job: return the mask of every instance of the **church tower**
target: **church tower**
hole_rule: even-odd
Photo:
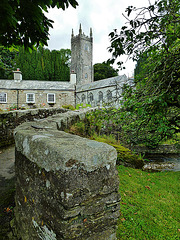
[[[75,73],[77,81],[76,79],[78,85],[82,84],[86,84],[92,82],[94,77],[93,74],[93,46],[92,29],[90,29],[90,37],[87,36],[82,32],[81,25],[80,23],[79,34],[75,37],[72,29],[71,42],[71,73]]]

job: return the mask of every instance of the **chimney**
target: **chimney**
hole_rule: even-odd
[[[70,76],[70,83],[72,84],[76,84],[76,74],[72,69]]]
[[[14,75],[14,78],[15,82],[21,82],[22,80],[22,74],[20,70],[19,69],[18,67],[16,71],[13,71]]]

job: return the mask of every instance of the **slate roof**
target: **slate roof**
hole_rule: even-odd
[[[125,83],[128,83],[128,79],[126,75],[120,75],[122,76],[118,76],[110,78],[97,81],[89,83],[90,84],[78,85],[76,87],[76,91],[78,92],[97,89],[113,86],[117,84],[121,86]]]
[[[0,89],[4,89],[11,90],[15,89],[22,90],[70,90],[74,90],[74,85],[69,82],[55,81],[46,81],[28,80],[23,80],[19,82],[14,80],[0,80]]]
[[[75,90],[75,89],[74,85],[69,82],[57,81],[48,81],[28,80],[23,80],[19,81],[11,80],[0,80],[0,89],[14,90],[18,89],[19,90],[58,90],[70,91]],[[133,79],[128,79],[126,75],[122,75],[120,76],[114,77],[89,83],[90,84],[78,85],[76,87],[76,91],[78,92],[85,91],[89,90],[87,91],[113,86],[117,84],[121,87],[125,83],[132,85],[133,85]]]

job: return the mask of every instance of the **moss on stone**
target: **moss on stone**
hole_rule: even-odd
[[[95,139],[97,141],[106,143],[112,146],[116,149],[117,153],[117,165],[122,165],[135,168],[142,168],[144,165],[144,160],[138,155],[134,153],[129,149],[125,147],[121,146],[123,145],[118,144],[116,140],[110,137],[105,137],[96,136]]]
[[[144,161],[141,157],[136,154],[132,153],[131,150],[120,145],[110,144],[111,145],[115,148],[118,154],[117,157],[117,165],[122,165],[135,168],[142,168],[144,165]]]

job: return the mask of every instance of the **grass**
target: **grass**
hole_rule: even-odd
[[[161,172],[151,173],[140,170],[119,165],[117,166],[120,182],[121,205],[120,216],[118,221],[117,236],[117,240],[176,240],[180,239],[180,172]],[[90,138],[98,141],[107,143],[111,145],[118,144],[112,136],[102,136],[94,135]],[[72,130],[77,134],[81,135],[82,125],[74,125]]]
[[[130,239],[131,240],[150,240],[148,239],[157,240],[173,240],[180,239],[180,172],[168,172],[148,173],[141,170],[131,168],[127,168],[123,166],[117,166],[120,180],[121,208],[120,217],[118,223],[117,236],[118,240]]]

